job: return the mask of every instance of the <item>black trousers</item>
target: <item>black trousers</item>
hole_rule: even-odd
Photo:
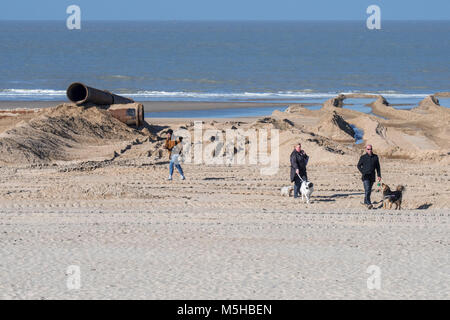
[[[370,200],[373,185],[374,183],[374,181],[370,180],[363,180],[364,189],[365,195],[364,202],[366,205],[370,205],[371,203],[371,198]]]

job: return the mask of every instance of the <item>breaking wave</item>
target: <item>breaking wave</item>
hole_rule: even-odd
[[[292,100],[317,99],[328,99],[337,95],[337,92],[330,92],[326,93],[312,92],[311,90],[295,91],[261,92],[239,92],[231,93],[209,92],[194,92],[172,91],[160,91],[142,90],[136,91],[123,89],[115,92],[140,100],[167,99],[180,99],[213,101],[218,100],[249,100],[253,99],[258,100],[273,100],[288,99]],[[39,100],[48,99],[65,99],[66,94],[66,90],[40,89],[0,89],[0,99],[17,100],[23,98]],[[388,98],[401,99],[424,99],[428,94],[407,94],[390,91],[378,93]],[[347,93],[357,93],[355,92],[344,92]]]

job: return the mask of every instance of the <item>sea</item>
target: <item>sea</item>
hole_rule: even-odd
[[[18,100],[58,101],[66,99],[66,89],[71,82],[82,82],[90,86],[130,97],[138,101],[180,101],[237,102],[310,103],[312,108],[339,93],[380,93],[397,108],[410,109],[429,94],[450,90],[450,21],[383,21],[381,30],[368,30],[365,21],[82,21],[80,30],[68,30],[65,21],[0,21],[0,101]],[[354,99],[346,107],[370,113],[366,105],[367,101]],[[442,98],[440,103],[450,108],[450,99]],[[240,110],[242,114],[255,114],[250,110]],[[225,117],[231,115],[222,109]]]

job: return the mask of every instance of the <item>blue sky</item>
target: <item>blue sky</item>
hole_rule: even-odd
[[[89,20],[363,20],[367,19],[366,8],[370,5],[375,4],[381,6],[382,19],[389,20],[450,20],[450,0],[125,0],[121,1],[95,0],[16,0],[12,1],[2,1],[0,13],[0,20],[63,20],[67,19],[66,7],[73,4],[80,5],[82,12],[82,19]]]

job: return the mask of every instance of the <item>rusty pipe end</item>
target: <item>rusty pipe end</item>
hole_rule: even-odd
[[[89,91],[87,86],[82,83],[76,82],[70,85],[67,89],[66,94],[69,100],[73,102],[78,105],[85,103],[87,100],[89,95]]]

